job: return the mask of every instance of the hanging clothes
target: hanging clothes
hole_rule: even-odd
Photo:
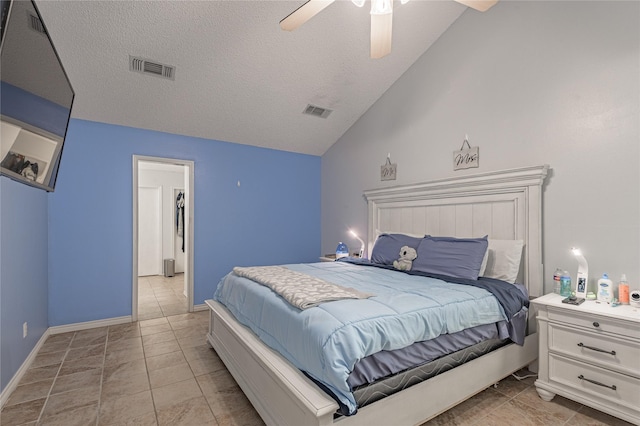
[[[184,232],[184,205],[185,195],[183,192],[179,192],[176,198],[176,225],[177,235],[182,238],[182,251],[184,252],[185,243]]]

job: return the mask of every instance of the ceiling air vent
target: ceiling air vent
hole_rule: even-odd
[[[330,114],[333,111],[328,109],[316,106],[309,104],[307,106],[303,112],[303,114],[305,114],[322,118],[327,118]]]
[[[27,14],[28,24],[29,28],[41,34],[46,34],[46,31],[42,22],[37,15],[28,12]]]
[[[175,67],[163,64],[143,58],[137,57],[129,56],[129,67],[130,71],[151,75],[171,80],[175,80]]]

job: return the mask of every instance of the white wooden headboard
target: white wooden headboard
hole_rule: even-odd
[[[382,232],[404,233],[421,236],[427,234],[437,236],[470,237],[480,237],[487,235],[492,239],[504,239],[523,240],[525,244],[520,274],[521,281],[528,289],[530,296],[537,297],[543,294],[542,235],[542,185],[549,169],[549,165],[542,165],[431,181],[423,183],[368,190],[364,192],[368,205],[368,253],[372,249],[376,238]]]

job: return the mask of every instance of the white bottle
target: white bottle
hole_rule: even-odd
[[[554,273],[553,277],[554,285],[554,293],[559,294],[560,294],[561,284],[561,278],[563,271],[562,269],[558,268],[557,268]]]
[[[603,302],[610,303],[613,298],[613,282],[609,279],[607,274],[605,272],[602,277],[598,281],[598,287],[597,300]]]

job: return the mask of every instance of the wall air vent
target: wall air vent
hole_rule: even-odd
[[[309,104],[302,113],[305,114],[326,119],[330,114],[333,111],[328,109],[316,106]]]
[[[143,58],[137,57],[129,56],[129,70],[135,72],[159,77],[171,80],[175,80],[175,67],[163,64]]]
[[[46,34],[46,31],[42,22],[36,14],[34,14],[27,12],[28,26],[33,30],[41,34]]]

